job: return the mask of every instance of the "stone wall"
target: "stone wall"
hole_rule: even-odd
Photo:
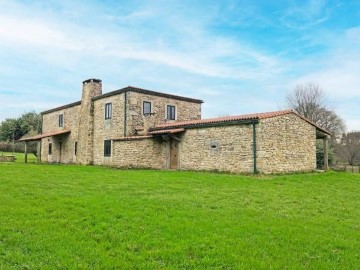
[[[108,158],[104,157],[104,140],[108,140],[116,138],[124,137],[124,99],[125,93],[99,99],[94,101],[94,146],[93,150],[94,164],[100,165],[108,163]],[[105,103],[112,103],[112,118],[105,120]]]
[[[78,142],[78,154],[77,163],[84,164],[93,164],[94,140],[93,136],[95,127],[94,126],[94,109],[93,105],[92,97],[98,96],[102,94],[102,84],[101,80],[91,79],[83,82],[82,96],[81,103],[80,112],[78,120],[79,120],[78,127],[79,131]]]
[[[134,92],[128,92],[128,119],[127,124],[128,136],[136,134],[135,128],[140,127],[144,127],[144,132],[139,134],[145,134],[148,128],[166,122],[166,109],[167,105],[176,105],[176,121],[181,121],[194,120],[201,119],[201,104],[187,101],[173,99],[169,98],[150,95]],[[143,102],[145,101],[151,102],[152,106],[152,111],[153,115],[149,116],[143,116]]]
[[[132,140],[114,141],[112,142],[113,146],[111,161],[111,165],[116,167],[129,168],[141,168],[162,169],[166,169],[167,143],[155,138],[146,138],[142,139]]]
[[[257,153],[258,159],[257,164],[258,170],[262,173],[297,172],[298,171],[311,171],[316,169],[316,128],[294,114],[287,114],[285,115],[264,119],[263,118],[257,126]]]
[[[41,162],[53,162],[72,163],[76,163],[75,148],[75,143],[78,139],[78,116],[80,112],[80,104],[72,107],[49,113],[43,115],[43,133],[48,133],[55,132],[63,130],[71,130],[70,134],[66,134],[53,137],[43,138],[41,141]],[[64,123],[63,127],[58,127],[58,115],[63,114],[63,119]],[[49,143],[52,143],[52,154],[50,157],[48,154],[48,147]],[[60,145],[59,141],[61,141],[61,158],[60,155]]]
[[[231,126],[225,126],[189,129],[182,135],[179,150],[179,154],[180,170],[193,170],[224,171],[240,173],[253,173],[252,129],[252,125],[233,125]]]

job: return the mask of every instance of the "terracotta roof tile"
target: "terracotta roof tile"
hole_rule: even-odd
[[[260,113],[248,114],[233,116],[222,117],[196,120],[177,122],[167,123],[161,124],[156,126],[149,131],[153,132],[158,130],[171,129],[169,128],[192,127],[199,126],[209,124],[223,123],[235,121],[258,120],[270,118],[279,116],[292,113],[298,116],[308,123],[312,125],[317,129],[326,134],[331,135],[330,132],[320,127],[311,121],[305,118],[296,112],[292,110],[281,110],[279,111],[268,112]]]
[[[282,110],[284,111],[279,111],[263,113],[246,114],[242,115],[213,118],[187,121],[177,122],[167,123],[158,125],[153,129],[163,129],[172,127],[193,126],[207,124],[219,123],[224,122],[228,122],[246,120],[255,120],[269,118],[286,114],[294,112],[291,110]]]
[[[39,140],[43,138],[55,136],[64,134],[69,133],[72,131],[70,130],[60,130],[62,131],[58,131],[49,133],[39,134],[35,136],[24,138],[23,138],[18,141],[34,141]]]

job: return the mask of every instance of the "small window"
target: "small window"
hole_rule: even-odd
[[[76,157],[77,153],[77,142],[75,142],[74,149],[74,154]]]
[[[52,143],[49,143],[48,154],[51,155],[52,155]]]
[[[144,101],[143,104],[143,114],[146,115],[151,114],[151,102]]]
[[[105,119],[111,119],[112,117],[112,103],[106,103],[105,106]]]
[[[58,125],[59,127],[63,127],[64,122],[63,119],[63,114],[60,114],[58,118]]]
[[[110,157],[111,155],[111,140],[105,140],[104,143],[104,156],[106,157]]]
[[[169,120],[175,120],[176,116],[176,107],[172,105],[167,105],[167,115],[166,119]]]

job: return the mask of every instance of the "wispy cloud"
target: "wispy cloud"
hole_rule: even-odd
[[[123,1],[121,5],[116,1],[92,2],[85,5],[75,1],[0,1],[0,78],[3,83],[0,87],[0,122],[4,115],[3,107],[18,112],[20,108],[40,110],[78,100],[80,96],[81,81],[89,77],[103,78],[105,92],[127,85],[133,85],[205,99],[204,112],[205,117],[277,109],[287,91],[297,82],[315,81],[328,90],[333,100],[343,98],[338,89],[342,86],[342,92],[355,99],[359,97],[357,89],[359,69],[359,24],[342,25],[334,29],[332,23],[335,6],[346,15],[348,11],[336,1],[294,1],[292,5],[285,5],[279,1],[272,4],[233,0],[196,2],[188,0],[176,1]],[[8,94],[12,91],[19,94],[16,101]],[[340,106],[339,110],[347,116],[349,112]]]

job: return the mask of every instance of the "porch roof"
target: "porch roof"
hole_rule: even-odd
[[[43,138],[49,137],[56,136],[69,133],[72,131],[70,130],[60,130],[62,131],[51,132],[47,133],[39,134],[35,136],[24,138],[20,139],[19,141],[37,141],[42,139]]]

